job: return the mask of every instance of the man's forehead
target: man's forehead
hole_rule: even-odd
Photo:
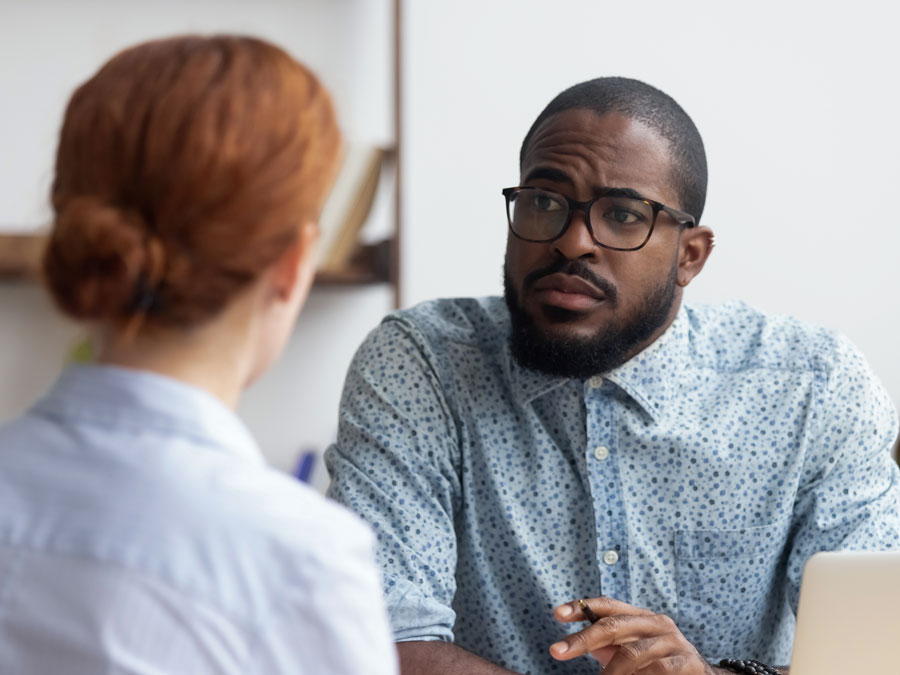
[[[616,112],[601,115],[587,109],[573,109],[558,113],[546,119],[535,132],[523,158],[520,175],[524,181],[536,168],[553,169],[569,174],[572,179],[588,180],[606,187],[632,187],[651,191],[659,199],[665,198],[659,191],[665,191],[670,199],[674,192],[670,187],[670,144],[658,132],[643,123]]]
[[[540,125],[531,138],[523,159],[523,165],[528,162],[532,155],[553,151],[573,150],[580,146],[605,153],[619,153],[639,151],[649,159],[669,161],[670,143],[650,126],[618,112],[599,114],[587,109],[572,109],[557,113],[548,118]]]
[[[573,108],[555,113],[546,118],[533,133],[530,144],[532,146],[538,141],[549,134],[564,132],[577,133],[584,133],[590,131],[596,124],[601,124],[612,133],[623,133],[632,121],[630,117],[620,112],[614,111],[599,113],[587,108]]]

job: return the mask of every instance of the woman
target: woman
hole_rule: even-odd
[[[98,364],[69,368],[45,398],[0,431],[0,672],[10,674],[187,673],[396,673],[395,660],[374,565],[372,534],[355,518],[289,478],[265,466],[259,450],[233,411],[240,394],[281,352],[313,277],[317,217],[335,172],[340,141],[330,98],[314,76],[280,49],[259,40],[242,37],[187,37],[146,43],[119,54],[72,95],[61,132],[52,197],[55,219],[44,262],[47,285],[61,310],[98,328]]]

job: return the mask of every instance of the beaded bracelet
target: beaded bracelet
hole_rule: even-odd
[[[724,659],[719,662],[719,667],[730,670],[733,672],[746,675],[780,675],[779,671],[773,667],[755,660],[748,660]]]

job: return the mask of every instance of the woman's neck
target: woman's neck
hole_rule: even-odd
[[[152,372],[168,376],[207,391],[232,409],[236,408],[239,396],[251,377],[253,366],[248,327],[226,315],[204,326],[187,330],[143,330],[130,339],[111,331],[100,337],[98,363]]]

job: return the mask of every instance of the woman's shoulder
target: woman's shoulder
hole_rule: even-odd
[[[222,518],[231,523],[244,523],[248,528],[257,529],[283,546],[307,548],[312,540],[324,548],[337,547],[359,540],[367,544],[371,543],[370,531],[360,518],[341,505],[325,497],[316,490],[285,473],[270,467],[260,465],[251,470],[244,469],[236,472],[224,485],[217,482],[216,499],[209,502],[218,506]]]
[[[230,611],[259,619],[283,612],[286,604],[295,608],[308,605],[318,587],[331,584],[359,586],[357,574],[366,572],[356,569],[374,562],[374,538],[367,526],[353,514],[287,474],[259,463],[228,461],[204,473],[149,487],[148,495],[155,495],[156,504],[146,503],[137,546],[153,550],[148,561],[150,572],[170,575],[175,585],[187,592],[203,594]]]

